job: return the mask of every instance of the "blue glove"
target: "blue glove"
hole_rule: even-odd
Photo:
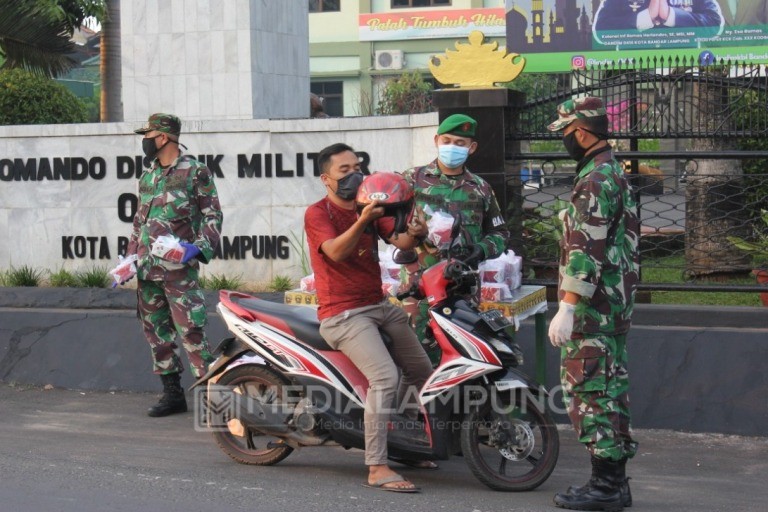
[[[193,244],[185,242],[180,242],[180,244],[185,250],[181,263],[185,264],[189,261],[194,258],[201,253],[199,248]]]

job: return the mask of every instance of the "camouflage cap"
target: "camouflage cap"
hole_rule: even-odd
[[[597,117],[606,115],[606,111],[602,99],[590,96],[568,100],[558,105],[557,110],[559,118],[548,126],[549,131],[561,131],[574,121],[578,119]]]
[[[463,137],[474,137],[476,132],[477,122],[475,119],[463,114],[454,114],[444,119],[440,124],[436,133],[439,135],[447,133]]]
[[[159,113],[155,113],[150,116],[145,126],[134,131],[138,134],[144,134],[151,131],[157,131],[173,135],[180,135],[181,129],[181,120],[176,116],[171,114]]]

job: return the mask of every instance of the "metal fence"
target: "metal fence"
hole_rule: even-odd
[[[568,202],[574,173],[574,162],[562,152],[561,134],[549,132],[546,127],[554,118],[557,104],[569,98],[587,94],[602,97],[607,107],[612,140],[618,158],[623,161],[637,193],[641,223],[642,290],[761,291],[747,273],[768,263],[768,254],[749,254],[734,246],[731,236],[753,241],[768,236],[768,226],[761,220],[760,211],[768,208],[768,90],[765,66],[725,63],[702,67],[692,61],[649,59],[632,67],[598,67],[560,75],[537,75],[525,83],[527,99],[507,134],[510,148],[508,182],[511,200],[506,211],[513,228],[512,247],[524,255],[529,282],[555,284],[559,231],[558,211]]]

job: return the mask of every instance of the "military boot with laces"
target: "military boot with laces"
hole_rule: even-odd
[[[592,457],[593,475],[587,484],[579,488],[569,488],[569,492],[556,494],[554,501],[555,505],[559,507],[573,510],[618,512],[624,509],[624,497],[621,491],[621,485],[626,482],[622,472],[623,463],[616,461]]]
[[[626,458],[619,461],[619,477],[621,481],[620,486],[620,490],[622,498],[622,503],[625,508],[630,508],[632,505],[632,497],[629,482],[630,478],[626,477],[625,468],[627,459]],[[567,491],[568,494],[581,494],[587,486],[591,484],[596,475],[595,465],[593,461],[592,468],[592,475],[589,481],[583,486],[570,486]]]
[[[187,405],[183,389],[180,383],[181,378],[179,373],[173,373],[160,376],[163,384],[163,393],[158,403],[150,408],[147,414],[151,417],[162,417],[187,411]]]

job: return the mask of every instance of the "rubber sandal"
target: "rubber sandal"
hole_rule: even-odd
[[[362,485],[365,487],[378,490],[402,493],[418,493],[421,489],[417,487],[408,487],[404,488],[394,487],[385,487],[386,484],[402,482],[410,482],[399,474],[395,474],[381,479],[371,484],[366,481]]]

